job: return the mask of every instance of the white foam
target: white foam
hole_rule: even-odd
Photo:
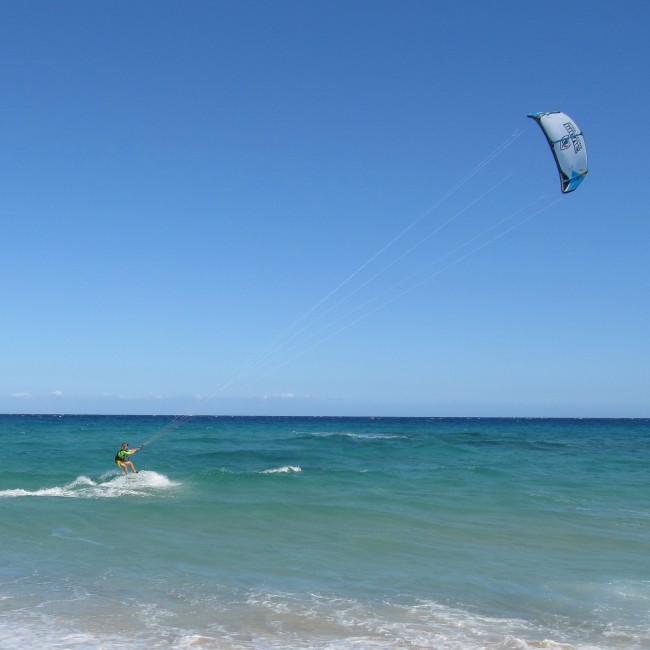
[[[136,474],[125,475],[112,473],[103,475],[97,482],[85,476],[79,476],[67,485],[39,489],[31,491],[20,488],[0,491],[0,498],[35,497],[90,498],[113,498],[127,495],[142,496],[148,496],[157,491],[166,490],[178,486],[180,483],[170,481],[166,476],[153,471],[144,470]]]
[[[124,647],[126,637],[132,650],[146,650],[150,648],[232,650],[245,647],[251,650],[284,650],[289,647],[329,650],[392,650],[399,647],[444,650],[619,650],[647,647],[648,635],[630,636],[622,644],[619,637],[610,643],[598,625],[577,630],[572,625],[561,631],[518,619],[490,617],[429,601],[419,601],[410,603],[365,602],[350,598],[310,594],[280,594],[261,591],[235,593],[227,591],[216,594],[211,591],[184,597],[182,591],[175,600],[176,609],[172,612],[153,600],[138,603],[135,616],[130,607],[115,612],[109,626],[98,613],[107,603],[85,599],[84,614],[70,617],[67,600],[61,600],[67,624],[62,626],[57,612],[34,615],[34,611],[20,610],[7,620],[0,622],[0,647],[83,650],[116,650]],[[110,630],[111,626],[124,632],[116,637]]]
[[[302,471],[301,467],[297,466],[283,466],[283,467],[272,469],[265,470],[260,473],[264,474],[290,473],[297,473]]]

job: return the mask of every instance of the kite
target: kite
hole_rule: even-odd
[[[573,119],[564,113],[558,111],[534,113],[527,115],[537,122],[543,131],[551,148],[560,175],[562,192],[567,193],[574,191],[584,179],[588,172],[586,145],[583,134]]]

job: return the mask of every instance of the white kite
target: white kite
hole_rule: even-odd
[[[551,148],[561,179],[562,193],[568,193],[574,191],[580,184],[588,172],[587,155],[584,137],[576,123],[565,113],[556,111],[529,114],[528,117],[535,119],[543,131]]]

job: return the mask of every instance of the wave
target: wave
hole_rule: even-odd
[[[227,467],[221,467],[215,472],[221,475],[252,476],[279,474],[289,474],[302,472],[301,466],[287,465],[284,466],[262,470],[241,470],[239,471],[233,470]]]
[[[209,593],[189,594],[182,590],[174,594],[174,604],[167,603],[163,615],[159,614],[160,604],[142,596],[136,613],[126,609],[125,604],[104,600],[98,593],[84,593],[84,606],[70,616],[65,627],[56,624],[56,617],[46,611],[36,618],[21,610],[0,624],[0,647],[37,647],[48,650],[64,647],[91,650],[100,647],[109,650],[118,650],[124,647],[124,640],[113,633],[97,614],[111,607],[116,625],[129,637],[129,646],[135,650],[166,647],[181,648],[199,647],[211,650],[246,647],[250,650],[276,650],[289,647],[311,648],[392,650],[396,648],[436,648],[440,650],[594,650],[635,650],[647,646],[648,632],[644,626],[606,626],[606,630],[595,624],[583,623],[576,629],[567,625],[561,628],[515,618],[491,617],[457,607],[428,601],[407,603],[362,601],[344,596],[281,594],[262,592],[235,593],[217,589]],[[55,602],[47,609],[69,607],[69,601]]]
[[[284,466],[279,468],[271,469],[264,470],[259,473],[266,474],[290,473],[297,473],[302,471],[301,467],[297,466]]]
[[[0,498],[39,497],[82,498],[112,498],[126,496],[149,496],[163,490],[167,490],[181,484],[171,481],[165,476],[153,471],[142,470],[137,474],[130,474],[126,476],[122,474],[116,476],[113,472],[105,474],[96,481],[85,476],[80,476],[66,485],[34,490],[27,490],[19,488],[4,490],[0,491]]]
[[[357,440],[383,440],[404,439],[408,439],[409,436],[402,434],[376,433],[363,433],[343,431],[339,432],[323,431],[321,432],[311,432],[305,435],[308,437],[320,437],[324,438],[331,437],[340,437],[349,438]]]

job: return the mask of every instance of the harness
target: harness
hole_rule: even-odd
[[[129,453],[123,450],[119,450],[116,455],[115,459],[115,463],[124,462]]]

